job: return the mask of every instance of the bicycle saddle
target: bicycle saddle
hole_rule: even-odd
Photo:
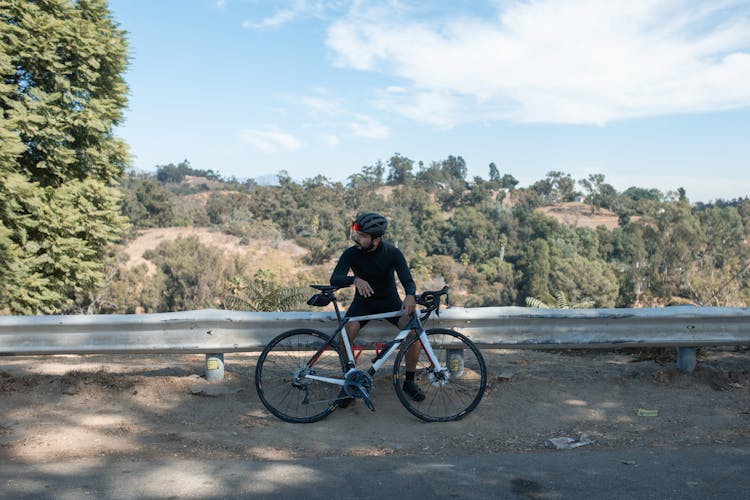
[[[322,285],[312,284],[311,287],[317,290],[321,291],[325,293],[329,293],[337,290],[343,287],[338,286],[330,285]]]

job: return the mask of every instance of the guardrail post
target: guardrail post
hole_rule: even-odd
[[[697,349],[694,347],[677,347],[677,365],[679,370],[690,373],[694,371],[697,363],[696,357],[696,353]]]
[[[207,381],[214,382],[223,380],[224,376],[224,357],[223,353],[211,353],[205,355],[205,366],[206,370],[205,377]]]

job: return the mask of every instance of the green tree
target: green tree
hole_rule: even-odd
[[[592,213],[602,208],[617,209],[618,195],[616,189],[605,181],[605,176],[602,174],[590,174],[587,179],[583,179],[578,181],[585,189],[588,192],[587,199],[592,206]]]
[[[500,187],[512,190],[516,187],[519,182],[512,174],[506,174],[501,177],[500,183]]]
[[[409,184],[414,180],[413,167],[414,161],[397,153],[388,160],[389,172],[387,182],[390,185],[402,185]]]
[[[468,170],[465,160],[460,156],[456,157],[449,155],[449,157],[441,162],[441,167],[447,179],[450,179],[453,189],[463,190],[465,186],[466,178]]]
[[[453,257],[475,263],[484,262],[493,257],[499,256],[500,250],[497,228],[490,219],[489,219],[475,207],[461,207],[456,210],[451,220],[451,237],[458,245],[457,254]]]
[[[372,189],[375,189],[379,187],[383,184],[383,176],[385,172],[385,167],[382,162],[383,161],[378,160],[375,165],[369,166],[362,166],[361,173],[350,176],[349,179],[352,183],[362,182]]]
[[[481,297],[475,306],[480,307],[485,306],[512,305],[515,301],[517,293],[515,282],[514,270],[512,265],[504,261],[499,257],[494,257],[483,263],[477,265],[478,276],[483,280],[472,287],[472,294],[477,295]]]
[[[122,76],[127,66],[127,46],[124,32],[117,28],[103,0],[49,0],[42,2],[0,0],[0,263],[0,311],[25,314],[65,312],[71,310],[77,298],[98,286],[104,277],[103,264],[108,246],[119,238],[126,227],[126,220],[119,215],[119,194],[115,186],[129,161],[126,144],[112,135],[113,128],[121,121],[128,91]]]
[[[695,254],[696,245],[702,238],[700,225],[698,219],[692,215],[688,201],[671,201],[663,204],[656,213],[639,221],[643,228],[642,237],[646,252],[645,263],[644,293],[647,299],[654,299],[666,304],[673,298],[682,294],[687,283],[690,270]]]
[[[164,183],[181,183],[190,172],[190,166],[188,161],[185,160],[176,166],[172,164],[157,166],[156,169],[157,173],[156,175],[159,182]]]
[[[493,187],[498,187],[501,181],[501,178],[499,170],[494,162],[489,163],[489,181],[492,183]]]
[[[160,311],[176,311],[209,308],[219,305],[221,292],[225,288],[229,276],[236,275],[236,269],[233,263],[224,258],[222,250],[202,244],[197,237],[192,236],[162,243],[154,250],[143,255],[154,262],[164,276],[163,300],[160,306]]]
[[[122,205],[122,213],[129,218],[135,227],[139,228],[168,227],[174,225],[175,217],[175,196],[170,191],[150,176],[148,177],[140,177],[131,181],[132,187],[124,193]]]
[[[623,192],[623,196],[630,198],[634,201],[638,201],[642,199],[647,199],[658,202],[662,200],[663,196],[661,192],[657,188],[649,189],[632,186]]]
[[[543,301],[547,301],[549,296],[549,278],[551,266],[550,261],[550,252],[548,243],[543,239],[534,239],[525,250],[525,255],[520,264],[520,269],[522,273],[522,277],[520,285],[520,291],[523,296],[529,296],[541,298]]]
[[[604,261],[597,259],[592,259],[576,254],[567,258],[557,257],[552,259],[550,268],[549,287],[559,293],[563,293],[571,304],[591,304],[587,307],[614,307],[618,296],[619,284],[616,276],[609,265]]]
[[[744,300],[740,299],[743,282],[742,276],[750,271],[750,250],[747,244],[749,234],[745,229],[737,209],[733,207],[711,207],[697,214],[701,229],[694,246],[695,256],[692,260],[692,265],[687,275],[686,297],[700,305],[725,306],[734,306],[743,305]]]
[[[238,193],[222,191],[215,191],[207,198],[205,210],[210,222],[214,224],[226,224],[235,218],[237,213],[246,213],[249,202],[247,194],[242,193]]]
[[[575,196],[575,182],[572,178],[571,175],[560,171],[551,171],[547,173],[547,179],[549,179],[552,188],[551,193],[553,203],[554,202],[561,202],[572,201]]]

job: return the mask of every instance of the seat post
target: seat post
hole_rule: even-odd
[[[340,323],[342,319],[340,311],[337,300],[334,294],[332,292],[331,296],[334,307],[334,308],[338,322]]]

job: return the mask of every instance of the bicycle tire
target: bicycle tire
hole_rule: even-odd
[[[406,409],[421,420],[429,422],[445,422],[459,420],[475,409],[483,397],[487,381],[486,365],[482,354],[472,341],[460,333],[447,329],[437,328],[426,331],[431,346],[442,366],[447,367],[448,377],[443,377],[435,374],[426,352],[421,346],[420,338],[416,336],[405,343],[400,349],[394,362],[393,373],[393,380],[395,391],[400,401]],[[404,392],[406,353],[414,343],[419,343],[420,347],[414,380],[426,397],[423,401],[417,402]]]
[[[274,338],[260,354],[255,371],[255,384],[257,393],[264,406],[274,415],[284,421],[294,423],[310,423],[318,421],[330,414],[335,409],[342,387],[331,383],[301,378],[297,376],[322,346],[330,341],[330,337],[316,330],[308,329],[295,329],[283,333]],[[311,368],[316,375],[338,378],[343,378],[345,363],[338,344],[332,343],[315,362]]]

